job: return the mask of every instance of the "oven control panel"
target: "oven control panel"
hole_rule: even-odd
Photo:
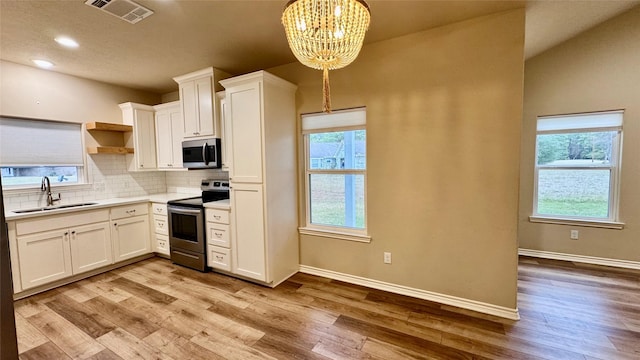
[[[228,191],[229,189],[229,181],[227,180],[213,179],[203,179],[201,183],[201,190],[204,191]]]

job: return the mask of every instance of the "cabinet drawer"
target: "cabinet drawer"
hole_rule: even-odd
[[[222,270],[231,271],[231,261],[230,250],[225,248],[214,246],[208,245],[208,266],[213,268]]]
[[[133,204],[124,206],[115,207],[111,209],[111,220],[133,217],[134,216],[144,215],[148,214],[148,203],[141,203],[137,204]]]
[[[84,211],[58,215],[42,216],[16,222],[16,230],[18,235],[34,233],[89,224],[99,222],[108,221],[109,215],[108,209],[97,209],[99,210]]]
[[[168,235],[168,224],[167,217],[165,216],[154,215],[153,217],[154,223],[154,232],[157,234]]]
[[[230,238],[229,225],[207,222],[207,242],[212,245],[230,248]]]
[[[216,209],[206,209],[206,219],[208,222],[212,222],[225,224],[229,224],[229,211]]]
[[[166,204],[158,203],[153,203],[152,206],[152,210],[154,214],[159,215],[167,216],[167,206]]]
[[[155,246],[154,248],[155,252],[167,255],[171,254],[170,253],[169,244],[169,240],[168,236],[159,234],[155,234]]]

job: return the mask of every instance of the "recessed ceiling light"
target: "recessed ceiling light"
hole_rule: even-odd
[[[52,68],[55,65],[51,62],[46,60],[38,59],[33,59],[32,61],[39,67],[41,68],[48,69]]]
[[[75,48],[79,47],[79,44],[73,39],[68,37],[62,36],[60,37],[56,37],[54,40],[61,45],[70,48]]]

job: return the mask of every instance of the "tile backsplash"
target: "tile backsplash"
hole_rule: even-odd
[[[87,172],[89,185],[68,188],[52,185],[52,192],[55,198],[59,192],[62,197],[61,204],[67,204],[116,198],[142,196],[159,193],[174,192],[193,194],[200,194],[200,181],[205,178],[228,179],[228,173],[218,170],[197,170],[170,172],[153,171],[147,172],[128,172],[125,157],[121,155],[101,154],[99,155],[87,156]],[[46,194],[38,189],[30,189],[22,191],[4,191],[3,196],[6,210],[46,206]]]
[[[194,193],[198,194],[201,192],[200,187],[202,179],[213,179],[228,180],[228,172],[216,169],[206,169],[202,170],[192,170],[186,171],[166,172],[166,182],[167,192],[174,193]]]

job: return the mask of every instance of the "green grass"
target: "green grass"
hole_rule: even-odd
[[[572,201],[572,199],[563,199],[557,200],[539,199],[538,206],[538,213],[545,215],[554,215],[577,216],[604,218],[608,218],[608,203],[606,200],[576,201]]]
[[[569,216],[603,218],[608,218],[609,182],[609,170],[604,169],[600,170],[539,170],[538,199],[538,214],[547,215]]]
[[[326,175],[314,174],[311,179],[311,223],[321,225],[339,226],[344,227],[346,223],[345,216],[345,181],[343,175]],[[364,180],[363,176],[355,176],[355,228],[364,228],[364,219],[365,215],[364,202]]]

